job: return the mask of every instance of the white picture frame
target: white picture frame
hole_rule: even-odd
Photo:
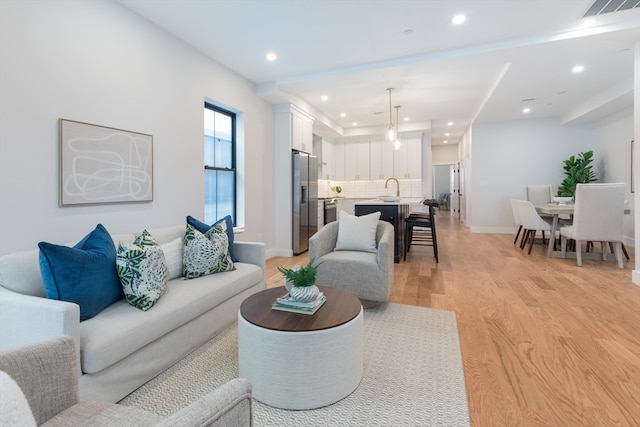
[[[59,203],[61,207],[70,206],[149,202],[153,201],[153,136],[135,132],[60,118],[59,123]]]

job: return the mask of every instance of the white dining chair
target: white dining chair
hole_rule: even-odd
[[[565,226],[560,229],[562,257],[566,257],[566,247],[568,238],[576,241],[576,258],[578,266],[582,266],[582,242],[600,242],[602,247],[602,259],[606,261],[607,243],[613,244],[614,253],[619,269],[623,269],[622,251],[624,203],[625,183],[598,183],[594,184],[580,184],[576,186],[573,222],[572,226]]]
[[[516,199],[511,199],[511,204],[514,221],[518,228],[513,244],[515,245],[521,232],[523,227],[519,212],[518,200]]]
[[[545,235],[545,231],[550,232],[551,230],[551,224],[540,216],[537,212],[534,205],[530,201],[522,200],[514,200],[518,206],[519,217],[522,223],[522,227],[524,231],[523,240],[520,246],[523,250],[527,242],[529,242],[529,248],[528,252],[530,255],[536,234],[538,230],[542,231],[542,236],[543,244],[546,244]],[[550,236],[550,238],[555,238],[555,236]]]
[[[553,199],[553,192],[552,185],[529,185],[525,187],[524,192],[525,200],[532,202],[535,206],[537,204],[541,204],[550,203]]]

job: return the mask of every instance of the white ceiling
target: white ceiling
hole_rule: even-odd
[[[542,117],[557,117],[563,123],[592,121],[633,105],[634,44],[640,40],[640,7],[599,15],[594,26],[583,27],[583,17],[595,0],[208,0],[117,0],[122,4],[253,83],[257,94],[272,103],[293,102],[317,117],[315,124],[330,136],[352,136],[385,131],[389,121],[389,102],[386,87],[393,87],[392,104],[400,106],[400,131],[432,129],[432,144],[457,144],[472,121],[476,122]],[[455,26],[450,20],[458,13],[466,14],[466,23]],[[266,60],[266,52],[275,52],[279,58],[273,63]],[[572,66],[582,64],[586,69],[580,74],[571,73]],[[597,0],[612,5],[623,0]],[[532,111],[525,115],[522,110],[527,105]],[[327,101],[319,100],[322,95],[329,96]]]

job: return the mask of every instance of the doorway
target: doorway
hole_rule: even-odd
[[[453,206],[452,196],[454,188],[454,178],[455,164],[446,164],[442,165],[433,165],[433,193],[435,198],[440,204],[438,209],[441,211],[447,211],[451,214]]]

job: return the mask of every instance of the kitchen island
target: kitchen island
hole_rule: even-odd
[[[386,202],[378,199],[367,200],[355,203],[355,215],[359,216],[377,212],[381,213],[380,219],[391,223],[394,227],[394,262],[398,264],[403,257],[405,249],[404,245],[406,229],[405,224],[405,220],[411,210],[411,206],[421,206],[421,199],[415,198],[401,198],[397,201]]]

